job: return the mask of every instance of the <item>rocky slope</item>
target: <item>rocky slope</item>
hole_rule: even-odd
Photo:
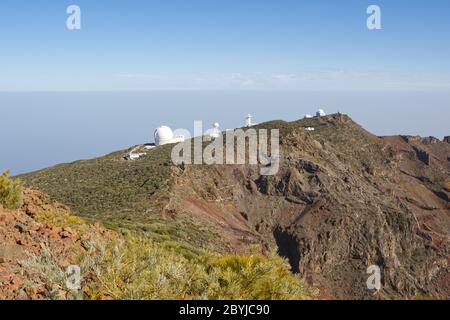
[[[306,119],[290,123],[279,121],[262,124],[258,128],[276,128],[281,130],[281,142],[280,170],[275,176],[260,176],[259,167],[250,165],[176,166],[170,164],[170,149],[166,147],[153,150],[148,156],[133,162],[120,161],[125,152],[114,153],[103,158],[63,165],[23,176],[24,181],[29,185],[46,192],[56,199],[68,204],[78,213],[91,218],[114,220],[121,227],[138,227],[154,235],[161,227],[168,228],[171,237],[176,230],[176,237],[192,247],[213,246],[218,250],[231,251],[245,251],[250,243],[260,243],[267,247],[275,246],[283,256],[289,259],[293,272],[299,273],[320,289],[323,297],[352,299],[357,298],[411,298],[419,296],[450,298],[449,251],[450,218],[449,213],[450,178],[450,143],[432,138],[406,137],[377,137],[367,132],[345,115],[338,114],[321,118]],[[366,269],[371,265],[378,265],[382,271],[382,289],[378,292],[368,291]],[[305,127],[314,127],[316,131],[306,132]]]
[[[57,278],[65,274],[65,270],[69,265],[78,264],[80,257],[88,252],[90,243],[104,243],[114,238],[111,232],[97,224],[87,225],[80,218],[70,215],[69,210],[66,206],[52,201],[45,194],[28,189],[24,189],[24,206],[18,210],[9,210],[0,208],[0,300],[11,299],[47,299],[51,297],[62,299],[68,298],[68,291],[63,282],[59,282]],[[51,283],[48,279],[55,279]]]

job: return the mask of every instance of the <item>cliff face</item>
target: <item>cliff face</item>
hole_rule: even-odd
[[[69,204],[74,212],[101,220],[118,220],[121,227],[137,226],[142,229],[150,230],[173,227],[180,238],[194,247],[214,246],[218,250],[233,252],[245,252],[251,243],[263,244],[264,248],[275,247],[289,260],[293,272],[299,273],[320,289],[324,298],[408,298],[422,295],[450,298],[449,253],[450,217],[449,213],[450,177],[450,144],[431,138],[407,137],[377,137],[367,132],[346,116],[341,114],[291,122],[276,121],[262,124],[256,128],[280,129],[281,137],[280,171],[272,176],[262,176],[257,165],[190,165],[176,166],[170,165],[170,149],[157,147],[148,156],[133,162],[120,161],[124,153],[119,152],[103,158],[60,166],[29,174],[22,177],[28,185],[48,193],[57,200]],[[382,273],[382,288],[377,294],[367,289],[367,268],[372,265],[380,266]],[[306,127],[314,127],[316,131],[306,132]],[[179,222],[189,222],[189,228]]]
[[[217,166],[209,168],[190,166],[181,173],[176,203],[181,204],[176,211],[190,213],[213,212],[222,219],[217,225],[227,237],[235,236],[235,241],[261,241],[268,245],[276,245],[280,253],[289,259],[293,271],[299,273],[329,296],[337,298],[370,298],[409,297],[424,295],[450,297],[449,284],[449,255],[448,238],[450,231],[449,200],[449,145],[436,139],[427,139],[408,137],[392,137],[380,138],[369,134],[344,115],[336,115],[320,119],[306,120],[288,124],[275,123],[283,128],[281,164],[279,172],[274,176],[260,176],[258,168],[249,166]],[[366,287],[366,270],[371,264],[381,267],[383,289],[375,295]],[[304,127],[316,127],[314,133],[305,133]],[[183,204],[194,202],[203,204],[192,207]]]

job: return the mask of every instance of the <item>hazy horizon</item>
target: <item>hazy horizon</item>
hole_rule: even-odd
[[[246,91],[159,91],[155,92],[101,92],[69,93],[0,93],[0,104],[2,111],[2,124],[0,128],[0,170],[10,169],[13,175],[36,170],[57,164],[95,157],[143,143],[152,142],[154,129],[161,124],[169,125],[172,129],[183,128],[193,131],[193,120],[203,120],[206,130],[210,128],[213,122],[218,121],[223,129],[239,127],[243,125],[246,114],[251,112],[256,123],[279,119],[289,121],[300,119],[306,114],[314,114],[319,107],[329,113],[340,112],[347,114],[366,129],[377,135],[395,135],[399,134],[443,137],[450,134],[448,128],[450,93],[402,93],[288,92]]]

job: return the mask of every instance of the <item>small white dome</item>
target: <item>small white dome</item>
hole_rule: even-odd
[[[158,146],[166,144],[171,143],[174,137],[173,131],[169,127],[165,126],[159,126],[155,131],[154,136],[155,140],[155,144]]]
[[[205,132],[205,135],[210,137],[211,138],[215,139],[217,138],[221,135],[220,124],[217,122],[216,121],[213,125],[213,128],[210,129]]]
[[[326,114],[324,110],[323,109],[319,109],[316,114],[318,117],[326,116]]]

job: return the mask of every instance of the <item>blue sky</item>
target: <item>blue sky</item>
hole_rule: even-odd
[[[346,0],[342,1],[328,0],[303,1],[299,0],[188,0],[136,0],[122,1],[104,0],[42,1],[2,0],[0,4],[0,91],[71,91],[104,90],[208,89],[305,90],[450,91],[450,18],[450,2],[446,0],[417,1],[395,0]],[[80,5],[82,15],[82,30],[72,31],[66,29],[66,8],[72,4]],[[380,5],[382,12],[382,30],[369,31],[366,27],[367,7],[371,4]]]

